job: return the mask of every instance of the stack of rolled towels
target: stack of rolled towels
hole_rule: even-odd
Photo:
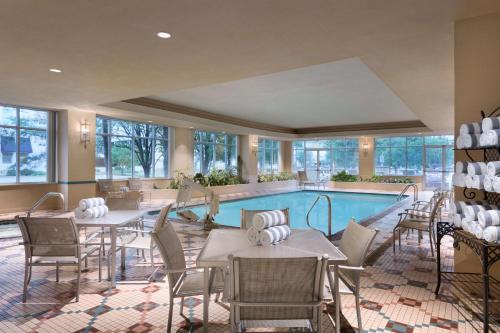
[[[500,117],[489,117],[483,119],[482,122],[477,122],[462,124],[460,127],[459,135],[456,140],[456,145],[458,149],[467,149],[480,147],[495,146],[500,145]]]
[[[287,218],[284,212],[280,210],[273,210],[255,214],[252,220],[252,226],[247,231],[247,235],[250,242],[254,245],[269,245],[276,244],[288,238],[291,234],[291,230],[287,224]]]
[[[452,181],[454,186],[465,187],[475,189],[483,189],[489,192],[496,192],[500,193],[500,161],[492,161],[487,163],[483,162],[474,162],[458,161],[455,166],[455,173],[453,174]]]
[[[79,205],[75,210],[75,217],[79,219],[90,218],[97,218],[105,216],[109,210],[105,203],[105,199],[98,197],[93,198],[89,198],[80,200]]]
[[[463,201],[455,201],[450,206],[450,222],[451,224],[475,235],[475,237],[491,242],[500,243],[500,206],[496,205],[491,205],[484,201],[471,201],[467,202]]]

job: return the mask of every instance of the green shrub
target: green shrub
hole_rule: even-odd
[[[296,178],[291,173],[285,172],[279,172],[281,173],[273,174],[259,174],[258,177],[258,182],[261,183],[266,182],[281,181],[292,180]]]
[[[414,182],[411,178],[407,177],[400,177],[386,178],[382,176],[373,175],[371,178],[363,180],[364,181],[368,182],[383,183],[406,183],[404,184],[414,183]]]
[[[344,170],[334,175],[332,175],[331,178],[332,181],[347,182],[354,182],[358,181],[358,177],[357,176],[348,174],[346,170]]]

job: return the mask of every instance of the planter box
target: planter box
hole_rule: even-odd
[[[290,180],[288,181],[279,181],[262,183],[240,184],[208,187],[219,195],[247,192],[254,192],[273,189],[296,189],[298,185],[296,180]],[[172,199],[176,199],[178,190],[174,189],[155,189],[151,190],[145,190],[144,198],[145,200]],[[193,198],[201,198],[204,196],[201,192],[193,191]]]
[[[376,191],[387,191],[400,193],[408,184],[402,183],[385,183],[363,182],[338,182],[330,181],[328,184],[329,187],[333,189],[350,190]],[[416,184],[420,192],[422,189],[422,184],[416,182]],[[407,194],[411,195],[413,191],[409,191]]]

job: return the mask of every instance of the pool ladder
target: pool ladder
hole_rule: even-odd
[[[321,232],[330,240],[332,240],[332,207],[331,198],[327,195],[323,194],[319,194],[321,195],[318,195],[314,202],[308,211],[306,217],[306,222],[309,227],[313,229],[317,230]],[[326,199],[328,207],[328,233],[323,232],[323,231],[316,228],[311,225],[309,220],[310,214],[313,209],[316,205],[322,198]]]
[[[28,219],[30,217],[33,211],[34,211],[41,205],[50,198],[58,198],[62,205],[62,208],[64,211],[65,207],[65,199],[63,194],[58,192],[48,192],[35,202],[32,207],[28,210],[27,215]]]
[[[397,201],[401,201],[404,195],[410,188],[413,189],[414,202],[416,202],[418,199],[418,186],[414,183],[413,183],[405,186],[405,187],[398,196],[397,199]]]

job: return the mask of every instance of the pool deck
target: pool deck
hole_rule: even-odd
[[[167,283],[162,272],[158,273],[156,282],[146,282],[152,269],[132,252],[128,253],[126,270],[122,271],[117,267],[119,283],[111,290],[108,283],[97,281],[96,263],[93,258],[89,264],[90,270],[82,275],[82,292],[79,303],[74,302],[74,284],[75,274],[69,269],[62,269],[60,284],[55,282],[55,269],[42,267],[35,270],[27,304],[20,303],[22,284],[24,253],[18,239],[0,241],[0,328],[1,332],[165,332],[169,298]],[[427,238],[419,246],[415,233],[403,240],[402,248],[392,252],[391,231],[397,220],[397,213],[408,205],[410,201],[403,201],[401,206],[390,210],[383,217],[375,217],[369,226],[380,230],[363,274],[361,293],[362,318],[365,332],[429,333],[446,332],[482,332],[481,324],[459,297],[461,288],[445,283],[439,296],[434,296],[436,261],[431,257]],[[179,315],[179,300],[174,301],[174,332],[201,332],[202,302],[200,297],[191,297],[186,300],[185,317]],[[193,248],[203,246],[208,233],[198,224],[172,222],[184,246]],[[209,332],[223,332],[229,329],[227,304],[211,302]],[[342,299],[343,315],[341,319],[342,332],[355,332],[356,314],[353,295],[343,295]],[[445,239],[442,251],[443,264],[448,270],[453,270],[453,247],[450,239]],[[193,265],[198,254],[195,250],[186,253],[187,265]],[[324,332],[335,332],[327,316],[323,316]],[[156,254],[155,262],[161,262],[160,256]],[[420,199],[425,199],[429,193],[423,193]],[[325,307],[325,313],[331,313],[331,308]],[[154,221],[150,220],[146,222],[151,225]],[[500,331],[497,325],[493,330]]]

